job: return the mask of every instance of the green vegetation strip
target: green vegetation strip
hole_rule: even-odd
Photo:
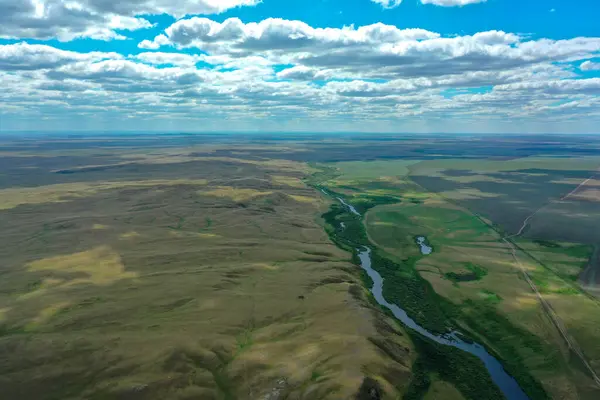
[[[493,308],[493,304],[486,300],[466,302],[462,305],[457,305],[438,295],[427,280],[421,277],[415,267],[418,257],[406,259],[400,264],[390,259],[368,239],[362,218],[352,214],[339,204],[333,204],[330,210],[323,215],[326,225],[326,230],[333,242],[343,249],[353,253],[353,261],[360,266],[356,248],[368,245],[372,250],[372,266],[384,279],[383,295],[388,301],[402,306],[409,316],[430,332],[439,334],[458,328],[456,321],[466,322],[471,329],[487,339],[498,351],[488,350],[517,381],[525,393],[533,400],[550,399],[541,384],[532,377],[517,349],[522,348],[530,349],[532,353],[547,354],[547,365],[549,370],[556,361],[555,353],[545,345],[534,335],[513,325]],[[406,399],[422,399],[430,385],[428,376],[434,374],[455,385],[466,399],[494,399],[503,397],[478,358],[457,349],[441,345],[412,332],[411,336],[420,355],[413,367],[414,379],[405,395]],[[363,214],[374,206],[399,202],[395,197],[361,195],[359,200],[344,198]],[[486,270],[473,264],[469,270],[476,276],[483,276]],[[335,197],[346,197],[326,188],[327,193]],[[371,286],[372,282],[366,277],[365,285]]]
[[[488,274],[488,270],[476,264],[470,263],[466,263],[464,268],[470,272],[468,273],[460,273],[450,272],[445,274],[446,278],[456,283],[474,281],[480,280]]]
[[[503,394],[492,381],[486,369],[482,367],[481,362],[477,357],[455,348],[438,344],[414,332],[408,332],[416,348],[419,356],[412,366],[413,378],[410,385],[402,398],[408,400],[422,400],[429,390],[431,383],[430,376],[436,374],[443,380],[454,385],[466,399],[484,399],[488,400],[503,399]]]

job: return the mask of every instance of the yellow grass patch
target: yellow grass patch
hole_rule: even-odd
[[[581,200],[596,202],[600,202],[600,190],[598,189],[584,189],[586,190],[581,190],[572,195],[571,198]]]
[[[584,181],[585,183],[585,187],[600,187],[600,180],[598,179],[590,179],[589,181],[585,182],[585,179],[577,178],[563,178],[565,179],[556,180],[549,182],[555,184],[560,184],[579,185],[583,183]]]
[[[382,176],[384,177],[380,177],[378,180],[382,182],[395,183],[401,183],[405,181],[403,178],[386,176]]]
[[[196,233],[196,237],[197,236],[201,238],[209,239],[220,238],[221,236],[216,234],[208,233]]]
[[[50,289],[55,288],[65,283],[64,279],[51,278],[47,278],[42,281],[39,287],[29,292],[19,295],[17,299],[20,301],[25,301],[37,297],[41,296],[46,294]]]
[[[68,302],[62,302],[55,304],[45,308],[39,312],[37,316],[25,326],[25,330],[29,331],[34,330],[41,325],[45,324],[48,321],[62,310],[68,307],[71,304]]]
[[[148,155],[122,156],[122,158],[128,158],[135,161],[128,161],[116,163],[95,165],[86,165],[68,169],[70,171],[84,171],[89,169],[98,168],[116,167],[139,164],[177,164],[201,160],[197,158],[186,155]],[[55,170],[51,172],[59,172],[65,170]]]
[[[435,380],[431,385],[429,390],[425,396],[423,400],[463,400],[464,398],[460,392],[451,384],[444,381],[439,380]]]
[[[292,177],[286,176],[271,176],[271,181],[276,184],[282,185],[299,188],[304,188],[307,186],[300,179]]]
[[[72,286],[82,284],[107,285],[125,279],[137,278],[138,274],[134,272],[130,272],[126,271],[119,255],[107,246],[101,246],[94,249],[87,251],[64,256],[53,257],[40,260],[27,264],[30,271],[55,273],[58,275],[67,273],[79,273],[87,275],[87,277],[70,279],[62,281],[56,286],[61,287]]]
[[[168,235],[180,238],[188,237],[188,238],[192,237],[195,238],[210,239],[221,238],[221,236],[216,234],[210,233],[204,233],[192,232],[177,230],[170,230]]]
[[[100,224],[94,224],[92,227],[93,230],[103,230],[108,229],[108,226]]]
[[[270,191],[261,191],[253,189],[241,188],[236,188],[227,186],[223,186],[207,191],[201,191],[197,193],[204,195],[219,197],[226,197],[231,199],[236,202],[245,201],[253,199],[257,197],[264,196],[268,195],[273,193]]]
[[[540,266],[538,264],[532,261],[525,260],[523,255],[519,253],[519,258],[521,262],[522,268],[529,272],[533,272],[537,270]]]
[[[458,302],[464,297],[464,293],[462,293],[461,289],[456,287],[451,281],[442,276],[439,272],[429,269],[425,271],[420,271],[420,273],[432,286],[436,293],[452,301]]]
[[[136,238],[141,236],[138,232],[134,231],[131,231],[120,235],[119,237],[122,239],[131,239]]]
[[[41,289],[45,289],[60,285],[61,284],[66,281],[64,279],[48,278],[46,279],[45,279],[40,287]]]
[[[456,200],[466,200],[484,198],[492,198],[501,196],[501,194],[495,193],[491,193],[483,192],[477,189],[473,189],[469,188],[470,189],[461,189],[450,191],[440,193],[445,197],[449,199]]]
[[[6,316],[10,310],[10,308],[0,308],[0,323],[1,323],[6,320]]]
[[[44,157],[43,155],[39,155],[27,154],[19,152],[5,151],[0,151],[0,157],[20,157],[24,158],[39,157]],[[48,157],[50,156],[45,156]]]
[[[311,197],[298,195],[290,195],[288,196],[296,201],[303,203],[311,203],[315,204],[318,203],[317,199]]]
[[[388,226],[392,227],[396,225],[395,224],[391,222],[381,221],[373,221],[375,222],[370,222],[369,225],[378,226]]]
[[[514,181],[503,179],[497,178],[486,175],[475,175],[455,176],[451,176],[443,175],[442,177],[446,180],[452,181],[454,182],[466,184],[480,182],[489,182],[500,183],[515,184],[519,183]]]
[[[30,188],[13,188],[0,190],[0,210],[15,208],[20,205],[64,202],[79,198],[89,197],[101,191],[115,189],[120,189],[130,187],[151,187],[181,185],[204,185],[208,182],[202,179],[196,180],[156,180],[140,181],[106,182],[98,183],[90,182],[74,183],[50,185]]]
[[[257,269],[271,270],[270,271],[278,270],[280,267],[279,267],[275,265],[264,263],[256,263],[251,266],[258,268]]]
[[[531,294],[532,295],[520,296],[516,297],[513,301],[512,304],[518,308],[522,308],[537,307],[539,303],[539,301],[535,295]]]
[[[283,172],[283,171],[304,172],[302,173],[310,174],[318,171],[304,163],[287,160],[252,160],[229,157],[204,157],[200,158],[194,158],[193,161],[199,161],[212,162],[217,161],[234,163],[255,165],[257,166],[273,168]]]

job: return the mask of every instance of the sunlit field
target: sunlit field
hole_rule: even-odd
[[[384,281],[383,294],[431,332],[454,329],[489,350],[531,398],[595,399],[598,393],[593,376],[600,367],[598,278],[598,242],[592,228],[600,211],[594,197],[598,159],[591,157],[562,157],[534,154],[521,158],[499,159],[496,148],[489,158],[458,160],[453,154],[425,159],[405,155],[420,147],[435,149],[435,142],[419,140],[385,141],[386,159],[376,159],[382,147],[376,140],[339,138],[326,146],[296,138],[287,142],[248,138],[235,144],[205,138],[185,146],[176,137],[166,144],[158,137],[148,136],[142,146],[134,136],[116,148],[80,140],[6,143],[0,179],[1,268],[0,293],[0,387],[7,398],[32,399],[201,399],[274,398],[305,399],[379,398],[462,399],[501,398],[480,361],[457,351],[433,346],[381,308],[369,293],[371,283],[360,268],[352,242],[369,246],[376,252]],[[365,216],[357,218],[336,200],[340,196]],[[429,255],[419,251],[418,236],[432,249]],[[454,146],[462,153],[468,145],[458,140]]]

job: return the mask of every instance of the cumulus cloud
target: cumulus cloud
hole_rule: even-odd
[[[165,30],[165,34],[157,37],[153,43],[163,44],[167,43],[179,47],[191,47],[204,48],[214,51],[220,51],[219,47],[226,47],[230,51],[244,52],[275,50],[291,52],[317,48],[321,49],[344,48],[360,45],[371,45],[392,44],[401,41],[414,41],[437,38],[441,35],[422,29],[407,29],[401,30],[396,27],[380,23],[356,28],[350,27],[340,28],[314,28],[301,21],[297,21],[274,18],[270,18],[257,23],[244,23],[237,18],[230,18],[221,23],[205,18],[194,17],[194,18],[178,21]]]
[[[493,89],[500,91],[519,91],[523,90],[532,91],[539,91],[551,94],[581,94],[600,95],[600,78],[591,78],[589,79],[565,80],[537,81],[538,82],[521,82],[503,85],[498,85]]]
[[[381,5],[383,8],[388,9],[398,7],[402,2],[402,0],[370,0],[373,2]]]
[[[109,59],[122,59],[121,55],[117,53],[107,53],[97,52],[83,53],[61,50],[51,46],[22,43],[7,45],[0,45],[0,70],[9,71],[50,69],[76,62],[92,62]]]
[[[420,0],[422,4],[430,4],[445,7],[461,7],[466,5],[486,2],[488,0]],[[402,0],[370,0],[373,2],[379,4],[386,9],[390,9],[395,8],[401,5]]]
[[[204,57],[197,55],[192,55],[180,53],[151,52],[145,52],[133,56],[134,59],[142,61],[142,62],[154,65],[170,65],[191,67],[197,64]]]
[[[581,72],[597,65],[591,61],[600,54],[600,39],[584,37],[564,40],[530,40],[512,33],[496,31],[449,37],[421,29],[402,29],[384,24],[339,28],[316,28],[300,21],[269,19],[255,23],[244,23],[237,18],[218,22],[206,18],[195,17],[175,22],[152,40],[141,42],[138,47],[152,50],[129,55],[106,52],[79,52],[62,50],[48,45],[19,43],[0,46],[0,106],[4,123],[9,112],[34,121],[41,115],[51,118],[105,118],[111,121],[122,121],[134,118],[151,121],[166,119],[170,121],[214,121],[222,129],[222,120],[241,121],[303,120],[323,127],[342,123],[352,127],[367,124],[370,129],[378,123],[388,123],[398,127],[399,122],[443,119],[528,121],[544,115],[544,121],[560,121],[600,112],[600,78],[585,78]],[[118,18],[113,26],[131,26],[135,21]]]
[[[144,49],[155,50],[161,47],[169,44],[169,41],[165,35],[161,34],[154,38],[154,40],[150,40],[146,39],[139,43],[137,47]]]
[[[277,73],[277,77],[281,79],[306,80],[308,81],[317,79],[318,70],[304,66],[296,66],[289,68],[285,69]]]
[[[600,51],[600,38],[578,38],[558,41],[546,39],[526,41],[517,35],[500,31],[487,31],[465,36],[443,37],[437,33],[421,29],[402,29],[380,23],[361,27],[329,28],[314,28],[303,22],[278,19],[267,19],[257,23],[244,23],[236,18],[227,19],[221,23],[205,18],[192,18],[175,22],[152,41],[143,41],[138,47],[154,49],[164,46],[172,46],[178,48],[196,48],[214,55],[242,58],[252,55],[258,55],[277,63],[324,70],[335,70],[356,76],[391,79],[402,77],[435,76],[466,73],[472,71],[501,71],[540,63],[584,59]],[[296,80],[300,70],[287,72]],[[304,68],[301,75],[306,77],[309,70]]]
[[[466,5],[486,2],[488,0],[421,0],[421,4],[430,4],[445,7],[461,7]]]
[[[117,1],[95,0],[0,0],[0,38],[17,39],[27,38],[44,39],[56,38],[62,41],[67,41],[81,37],[85,37],[102,40],[125,39],[123,35],[118,34],[115,30],[136,30],[153,26],[145,19],[138,16],[143,15],[168,14],[178,18],[194,14],[217,14],[235,7],[256,5],[260,0],[121,0]]]
[[[583,62],[580,66],[580,69],[583,71],[596,71],[600,70],[600,63],[596,63],[588,60],[588,61]]]

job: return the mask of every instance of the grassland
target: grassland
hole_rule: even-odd
[[[385,297],[402,305],[421,324],[438,333],[452,327],[485,345],[505,366],[532,398],[597,399],[598,389],[569,350],[520,273],[504,238],[523,230],[513,238],[517,256],[594,368],[600,367],[597,299],[582,291],[577,278],[583,272],[592,293],[600,263],[596,192],[600,142],[590,138],[490,138],[466,141],[452,137],[350,137],[290,136],[286,137],[209,135],[84,137],[76,138],[0,139],[0,353],[0,393],[13,399],[344,399],[493,399],[499,395],[479,361],[417,337],[375,306],[366,289],[369,284],[351,257],[358,242],[374,247],[373,260],[386,281]],[[330,192],[344,197],[365,215],[364,223],[306,184],[325,184]],[[425,235],[434,253],[423,257],[414,240]]]
[[[393,180],[404,177],[410,173],[409,167],[419,161],[409,160],[394,160],[392,161],[380,161],[358,162],[341,162],[335,163],[335,167],[343,178],[343,182],[363,182],[366,180],[379,180],[384,179],[389,180]]]
[[[158,189],[164,186],[191,185],[197,185],[202,186],[207,184],[207,180],[148,180],[144,181],[106,182],[97,183],[89,182],[49,185],[40,187],[26,188],[4,189],[0,190],[0,209],[10,209],[21,205],[34,204],[41,204],[53,202],[66,202],[78,198],[92,196],[102,191],[109,190],[132,188],[141,188],[146,187]]]
[[[313,170],[298,162],[270,160],[174,159],[172,154],[185,151],[169,149],[166,155],[157,150],[133,152],[144,162],[120,164],[106,158],[82,160],[74,169],[71,158],[52,151],[36,169],[23,169],[23,186],[0,189],[0,256],[3,260],[0,275],[0,397],[10,399],[177,399],[296,398],[329,399],[352,398],[372,379],[382,398],[396,398],[410,382],[413,354],[412,343],[386,315],[370,306],[358,270],[350,261],[350,254],[335,247],[322,228],[319,217],[330,206],[318,193],[301,182]],[[30,174],[53,177],[47,185],[39,185],[39,177]]]
[[[436,300],[437,306],[424,307],[423,301],[414,309],[426,310],[425,315],[413,314],[421,323],[442,324],[449,319],[484,343],[504,361],[506,368],[526,386],[536,384],[527,377],[531,374],[552,398],[594,398],[598,393],[584,369],[578,366],[526,282],[521,277],[510,250],[503,241],[503,228],[461,206],[461,197],[448,200],[447,192],[431,193],[405,179],[390,180],[388,172],[380,179],[365,178],[361,182],[354,173],[346,180],[342,169],[337,169],[340,175],[328,181],[331,189],[341,191],[355,204],[361,204],[368,196],[397,198],[397,203],[377,206],[368,212],[365,219],[369,240],[388,257],[401,266],[386,273],[385,267],[379,269],[389,285],[386,296],[409,310],[413,309],[409,299],[402,295],[407,280],[419,280],[410,271],[425,279],[440,298]],[[591,339],[598,336],[597,326],[598,304],[574,282],[591,254],[591,247],[583,244],[551,243],[521,238],[515,241],[519,246],[518,254],[550,303],[596,369],[598,346]],[[421,255],[415,243],[415,236],[426,236],[435,251],[430,257]],[[376,170],[386,171],[380,163]],[[422,166],[413,163],[410,168]],[[541,393],[531,398],[541,398]],[[390,163],[390,170],[396,168]]]
[[[464,398],[456,388],[452,385],[439,379],[435,379],[431,384],[431,386],[424,398],[424,400],[463,400]]]

